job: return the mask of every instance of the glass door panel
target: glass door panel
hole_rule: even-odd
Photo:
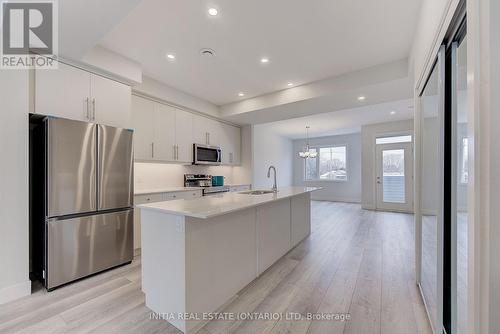
[[[380,144],[376,145],[377,165],[377,210],[400,211],[411,211],[413,207],[413,167],[412,142],[397,142],[392,144]]]
[[[387,203],[406,203],[405,188],[405,160],[404,158],[405,154],[404,149],[397,149],[395,150],[383,150],[382,155],[383,181],[382,179],[383,191],[383,201]]]
[[[441,332],[443,315],[443,221],[442,217],[443,199],[443,177],[444,161],[443,157],[444,127],[444,66],[445,54],[443,46],[439,53],[438,60],[420,97],[421,150],[422,173],[421,178],[421,196],[420,200],[422,220],[421,247],[421,271],[420,286],[434,332]]]

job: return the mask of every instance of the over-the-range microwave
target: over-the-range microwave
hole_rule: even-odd
[[[193,165],[221,165],[222,153],[221,148],[216,146],[205,145],[197,144],[193,144]]]

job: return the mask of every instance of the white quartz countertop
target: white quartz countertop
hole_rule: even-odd
[[[140,195],[149,194],[162,193],[177,192],[186,191],[190,191],[197,190],[195,191],[200,191],[204,188],[198,187],[163,187],[161,188],[153,188],[147,189],[149,188],[134,190],[134,195]],[[225,184],[225,186],[233,187],[236,186],[248,186],[251,184]]]
[[[271,202],[322,189],[318,187],[285,187],[279,188],[277,193],[273,193],[260,195],[254,195],[235,193],[225,193],[218,195],[214,195],[193,199],[184,199],[139,205],[138,207],[142,209],[158,211],[170,214],[197,218],[206,219],[249,208],[265,204]]]

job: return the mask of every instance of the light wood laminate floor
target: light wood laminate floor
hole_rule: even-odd
[[[312,202],[312,234],[243,290],[224,308],[223,312],[276,312],[284,314],[291,312],[302,313],[350,313],[351,321],[325,320],[303,320],[293,321],[285,318],[272,320],[232,321],[217,320],[209,322],[199,333],[371,333],[430,333],[423,304],[414,281],[414,232],[412,215],[361,210],[360,205],[328,202]],[[29,296],[5,305],[0,305],[0,333],[181,333],[165,321],[150,319],[150,310],[144,305],[144,295],[141,290],[140,254],[138,254],[132,264],[91,277],[48,293],[40,289]]]

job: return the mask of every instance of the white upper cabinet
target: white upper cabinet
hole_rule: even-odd
[[[199,144],[215,146],[220,146],[222,137],[221,133],[222,129],[222,123],[219,122],[212,119],[197,115],[193,115],[193,133],[194,143]]]
[[[131,128],[131,90],[130,86],[97,75],[91,74],[91,89],[93,116],[94,121],[101,124],[124,128]]]
[[[35,71],[35,107],[34,111],[39,114],[62,117],[75,120],[86,121],[90,121],[91,115],[90,97],[91,77],[90,73],[59,62],[59,68],[56,70],[41,69]]]
[[[139,160],[154,160],[179,163],[191,163],[193,159],[193,143],[222,147],[223,152],[222,156],[224,165],[240,165],[240,155],[241,137],[240,128],[222,123],[215,120],[188,112],[181,109],[134,95],[132,101],[133,126],[135,130],[135,158]]]
[[[222,128],[221,135],[224,137],[221,139],[222,157],[222,163],[225,165],[239,165],[241,161],[240,155],[241,147],[241,128],[226,124],[221,124]]]
[[[134,149],[135,159],[142,160],[154,160],[155,126],[155,102],[135,96],[132,96],[132,121],[134,129]]]
[[[235,126],[229,126],[230,140],[229,163],[232,165],[240,165],[241,163],[241,128]]]
[[[131,90],[129,86],[91,73],[63,63],[58,63],[59,69],[49,70],[40,69],[35,71],[34,108],[35,113],[89,122],[94,122],[117,127],[130,128],[131,122]]]
[[[193,115],[194,114],[177,109],[175,113],[175,131],[176,153],[176,160],[180,162],[191,163],[193,160]]]
[[[158,103],[155,103],[155,115],[154,122],[155,132],[154,151],[155,153],[154,158],[155,160],[170,161],[175,161],[176,154],[175,139],[175,109],[172,107]]]

